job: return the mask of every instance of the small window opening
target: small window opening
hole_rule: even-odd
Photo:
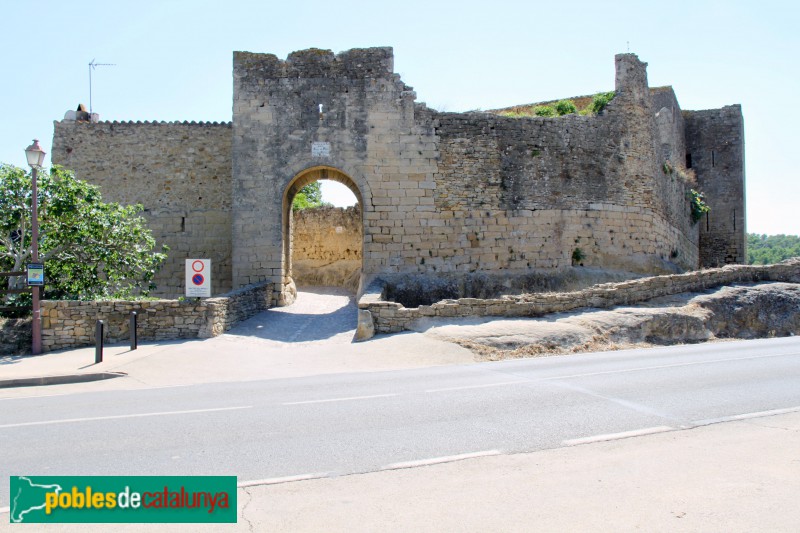
[[[734,208],[733,213],[733,230],[736,231],[736,211]]]
[[[691,169],[692,167],[692,157],[690,153],[687,153],[686,156],[686,167],[687,169]]]
[[[706,214],[706,230],[709,231],[710,231],[710,217],[708,211]]]
[[[185,217],[181,217],[181,225],[180,230],[181,232],[185,232]]]
[[[713,150],[711,153],[712,163],[712,167],[715,167],[715,153]]]

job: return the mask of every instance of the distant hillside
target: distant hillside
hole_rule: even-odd
[[[788,235],[768,235],[748,234],[747,239],[747,246],[748,264],[769,264],[776,263],[788,258],[800,256],[800,236]]]

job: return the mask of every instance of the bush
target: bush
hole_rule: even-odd
[[[691,209],[691,219],[694,225],[701,219],[704,214],[710,211],[710,207],[705,203],[705,199],[703,193],[699,192],[694,189],[690,189],[688,193]]]
[[[615,95],[615,91],[609,91],[611,92],[599,93],[595,95],[592,102],[590,106],[591,111],[596,114],[602,112]]]
[[[551,106],[536,106],[533,110],[533,114],[537,116],[544,117],[551,117],[556,116],[556,110]]]
[[[557,102],[555,106],[555,110],[560,117],[565,115],[577,113],[577,108],[574,103],[570,100],[562,100]]]

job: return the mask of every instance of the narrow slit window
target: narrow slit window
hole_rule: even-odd
[[[733,230],[736,231],[736,211],[734,208],[733,213]]]
[[[713,151],[711,152],[712,168],[715,167],[715,152]]]
[[[686,167],[687,169],[691,169],[692,167],[692,157],[690,153],[687,153],[686,156]]]
[[[706,214],[706,231],[710,231],[710,217],[708,211]]]
[[[181,232],[185,232],[185,217],[181,217],[181,223],[180,230]]]

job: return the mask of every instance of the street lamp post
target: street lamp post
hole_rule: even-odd
[[[37,178],[37,171],[42,167],[46,153],[42,149],[37,139],[34,139],[32,145],[25,150],[28,163],[32,170],[32,259],[34,263],[39,263],[38,246],[38,233],[39,229],[38,220],[38,201]],[[41,321],[40,298],[40,286],[32,286],[33,308],[32,335],[32,354],[37,355],[41,353]]]

